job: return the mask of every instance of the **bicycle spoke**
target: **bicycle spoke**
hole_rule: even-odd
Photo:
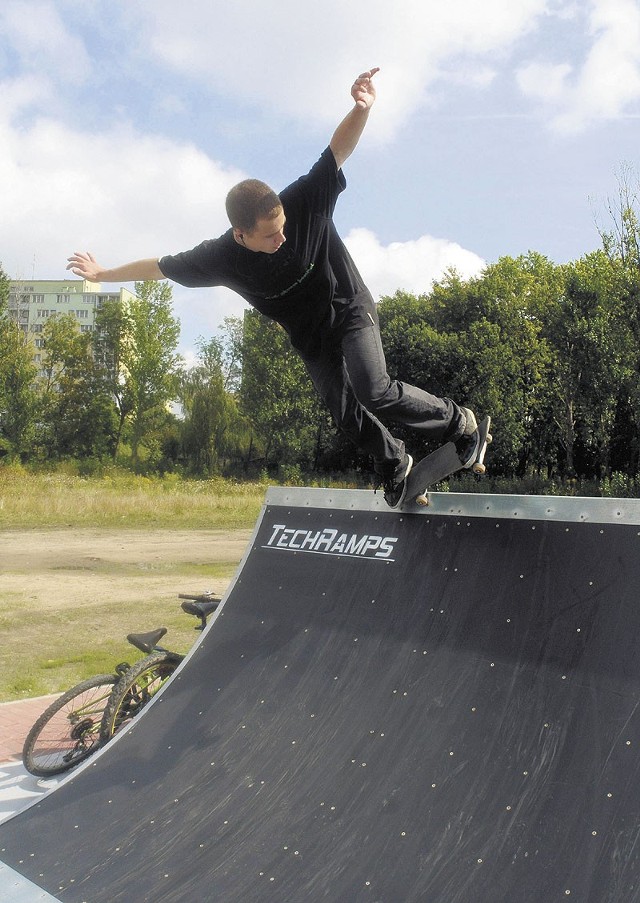
[[[32,773],[39,776],[47,776],[60,773],[74,766],[94,752],[100,744],[100,726],[115,680],[114,675],[101,675],[80,684],[64,694],[43,713],[30,732],[25,741],[23,756],[25,767]]]

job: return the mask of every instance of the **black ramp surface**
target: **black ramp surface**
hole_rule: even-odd
[[[330,508],[323,493],[294,493],[268,504],[236,583],[203,641],[165,691],[129,731],[61,788],[0,826],[0,860],[60,901],[166,901],[397,903],[633,903],[640,900],[640,790],[639,645],[640,527],[635,523],[546,519],[535,500],[518,499],[516,516],[494,516],[489,496],[485,516],[450,513],[404,515],[373,508],[366,493],[333,494]]]

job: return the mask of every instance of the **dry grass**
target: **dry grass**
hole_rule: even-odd
[[[255,522],[264,498],[265,486],[259,483],[238,483],[219,479],[198,481],[181,479],[174,476],[151,478],[116,470],[101,476],[83,477],[58,471],[54,473],[33,473],[18,467],[0,467],[0,529],[22,529],[67,526],[118,527],[156,529],[240,529],[249,527]]]
[[[40,608],[36,599],[34,616],[25,619],[24,610],[3,602],[0,593],[0,635],[12,636],[12,645],[0,648],[0,702],[32,697],[63,691],[81,680],[99,673],[110,673],[119,661],[134,662],[143,654],[126,642],[126,633],[133,631],[144,631],[163,626],[169,631],[161,644],[173,651],[185,653],[200,634],[194,630],[196,620],[183,613],[174,594],[157,593],[146,610],[139,604],[119,600],[99,603],[79,596],[76,603],[58,612]],[[211,582],[216,586],[226,585],[228,578]],[[235,567],[227,566],[225,572],[233,571]],[[192,583],[185,581],[188,590]]]

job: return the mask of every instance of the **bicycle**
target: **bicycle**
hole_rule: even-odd
[[[22,756],[25,769],[36,777],[52,777],[70,770],[85,760],[107,742],[148,703],[184,659],[184,655],[159,646],[160,639],[167,633],[167,629],[163,627],[146,633],[132,633],[127,635],[128,642],[146,655],[132,665],[127,662],[118,663],[111,674],[100,674],[82,681],[64,693],[48,707],[36,721],[25,739]],[[199,618],[201,623],[194,629],[204,630],[208,617],[218,606],[221,599],[210,592],[200,594],[179,594],[183,611]]]
[[[158,645],[159,641],[166,632],[164,627],[146,634],[129,634],[127,640],[148,655],[129,668],[114,687],[105,708],[100,727],[100,743],[106,743],[147,705],[184,659],[184,655],[170,651]],[[203,631],[208,615],[217,608],[220,600],[211,598],[210,593],[203,596],[194,596],[190,594],[179,594],[179,598],[184,600],[181,607],[185,612],[199,617],[202,622],[195,628]]]

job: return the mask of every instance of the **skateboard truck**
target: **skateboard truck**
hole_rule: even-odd
[[[464,468],[453,442],[448,442],[422,459],[411,471],[409,475],[404,507],[412,500],[417,504],[424,507],[429,505],[429,489],[432,485],[441,481]],[[484,461],[487,445],[493,440],[490,431],[491,419],[488,415],[478,424],[479,444],[479,450],[475,460],[470,469],[479,476],[487,471]]]

